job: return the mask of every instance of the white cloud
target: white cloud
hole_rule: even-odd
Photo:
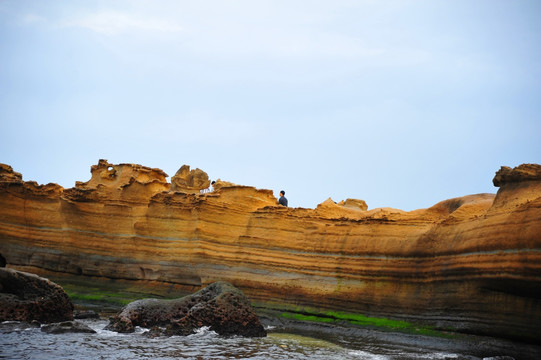
[[[161,18],[145,17],[114,11],[104,11],[97,13],[89,14],[75,20],[66,22],[62,25],[69,27],[79,27],[89,29],[96,32],[108,35],[114,35],[123,33],[134,30],[139,31],[172,32],[178,32],[182,31],[182,27],[175,23]]]

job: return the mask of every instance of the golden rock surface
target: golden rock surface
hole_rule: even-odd
[[[206,173],[198,168],[194,170],[190,170],[190,166],[186,165],[183,165],[172,178],[171,181],[172,183],[171,190],[176,191],[181,191],[197,193],[201,190],[209,188],[211,183]]]
[[[429,208],[407,212],[389,208],[368,209],[363,201],[350,199],[337,203],[329,199],[313,209],[279,207],[272,191],[218,181],[213,192],[199,193],[207,185],[205,175],[182,170],[174,185],[169,184],[163,171],[133,164],[113,165],[102,159],[91,170],[92,179],[67,190],[55,184],[42,185],[26,181],[8,165],[0,165],[0,252],[10,267],[28,271],[92,277],[97,280],[118,279],[137,281],[142,287],[176,286],[193,291],[216,281],[227,281],[239,288],[259,306],[335,310],[423,322],[445,328],[533,340],[541,338],[541,244],[541,165],[526,164],[513,169],[502,167],[493,181],[500,187],[497,194],[478,194],[443,201]]]

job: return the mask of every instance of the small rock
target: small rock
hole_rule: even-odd
[[[100,317],[100,315],[94,311],[92,310],[75,310],[74,309],[73,314],[74,319],[99,319]]]
[[[52,334],[73,333],[95,333],[97,332],[86,325],[76,321],[64,321],[66,322],[48,324],[41,327],[41,331]]]

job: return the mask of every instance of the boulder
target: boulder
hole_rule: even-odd
[[[74,333],[95,333],[97,332],[85,324],[75,321],[64,321],[66,322],[54,323],[46,325],[41,327],[41,331],[44,332],[53,334]]]
[[[24,321],[29,322],[33,320],[37,320],[41,323],[47,323],[64,321],[73,319],[73,305],[68,296],[60,286],[46,279],[33,274],[26,273],[7,268],[0,268],[0,321]]]
[[[226,282],[216,282],[193,294],[182,298],[170,300],[146,299],[136,301],[129,304],[118,314],[110,319],[110,323],[105,329],[120,332],[133,332],[136,325],[147,328],[164,327],[163,335],[188,335],[194,333],[196,329],[206,326],[220,335],[239,335],[249,337],[265,337],[266,333],[249,301],[243,293],[232,285]]]

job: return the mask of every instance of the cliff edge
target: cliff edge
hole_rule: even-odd
[[[443,201],[429,208],[407,212],[388,208],[368,210],[361,200],[325,201],[315,209],[281,207],[270,190],[219,182],[213,192],[199,193],[209,184],[205,172],[184,167],[175,175],[174,184],[169,184],[163,171],[139,165],[113,164],[101,159],[91,170],[91,179],[68,190],[54,184],[41,185],[26,181],[8,165],[0,165],[0,252],[9,267],[41,274],[50,273],[92,277],[97,281],[110,279],[129,280],[143,287],[176,287],[194,291],[217,281],[227,281],[240,289],[260,307],[336,310],[415,321],[455,330],[535,341],[541,339],[541,245],[541,165],[526,164],[513,169],[504,167],[496,173],[494,184],[499,187],[497,194],[477,194]]]

